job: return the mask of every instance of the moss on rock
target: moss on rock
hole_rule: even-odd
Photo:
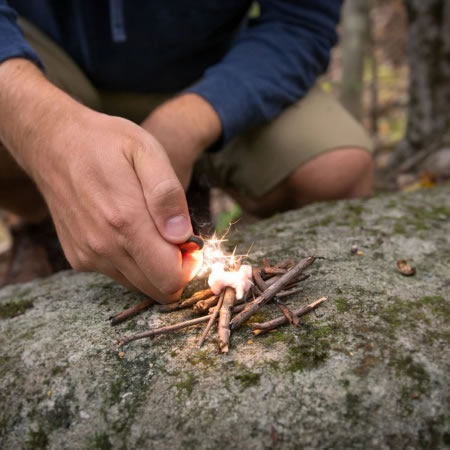
[[[26,299],[13,299],[4,303],[0,303],[0,319],[10,319],[25,313],[29,309],[33,307],[33,301]]]
[[[116,342],[121,335],[190,318],[192,314],[186,310],[164,315],[151,308],[129,322],[111,328],[107,319],[112,314],[143,299],[99,275],[67,272],[23,286],[10,286],[0,291],[0,404],[8,406],[0,411],[0,448],[222,448],[225,442],[229,447],[264,449],[269,447],[298,448],[299,442],[306,448],[440,448],[448,444],[450,429],[446,400],[450,395],[449,311],[450,261],[450,185],[432,190],[360,201],[323,203],[283,214],[229,235],[230,249],[238,242],[238,253],[246,253],[252,243],[251,261],[256,263],[267,257],[274,263],[287,258],[297,260],[310,253],[326,257],[310,268],[311,277],[303,283],[303,291],[289,298],[288,305],[294,309],[325,295],[329,298],[318,311],[302,318],[300,327],[285,326],[262,336],[253,336],[245,325],[233,333],[229,355],[218,355],[214,329],[201,351],[196,347],[203,325],[131,344],[119,351]],[[395,270],[396,259],[408,259],[418,268],[415,277],[403,277]],[[251,320],[262,322],[281,314],[274,305],[268,305]],[[364,251],[362,257],[350,254],[353,243]],[[185,295],[204,287],[203,281],[192,284]]]

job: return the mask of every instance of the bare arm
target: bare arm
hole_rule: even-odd
[[[193,165],[203,152],[219,138],[222,132],[222,127],[219,117],[211,105],[200,96],[188,93],[177,97],[165,103],[158,108],[143,122],[142,126],[158,139],[165,149],[171,161],[173,167],[185,189],[188,187]]]
[[[188,259],[183,259],[176,244],[184,241],[192,232],[183,190],[160,143],[148,132],[126,120],[101,114],[86,108],[52,85],[32,63],[23,59],[10,59],[0,65],[0,138],[17,161],[34,180],[46,201],[55,223],[58,234],[69,262],[78,270],[101,272],[130,287],[135,287],[163,303],[179,298],[181,290],[191,277],[192,264]]]

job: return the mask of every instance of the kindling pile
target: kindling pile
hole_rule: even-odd
[[[290,261],[283,261],[273,266],[265,259],[263,266],[258,268],[251,268],[251,286],[243,296],[236,295],[236,288],[228,286],[222,287],[219,293],[216,285],[196,293],[191,297],[172,304],[159,306],[159,311],[168,313],[186,308],[191,308],[194,314],[204,314],[196,318],[175,324],[152,329],[136,334],[120,338],[117,343],[121,346],[136,340],[173,332],[185,328],[206,322],[205,328],[199,340],[199,348],[205,342],[213,325],[217,322],[218,347],[220,353],[228,353],[231,334],[247,321],[265,305],[272,301],[276,304],[282,314],[280,317],[261,323],[251,323],[250,327],[254,335],[263,334],[287,324],[296,327],[300,326],[299,318],[314,310],[328,299],[324,296],[309,304],[295,309],[291,309],[282,303],[282,299],[302,291],[301,283],[310,276],[304,272],[318,258],[314,256],[309,256],[294,264]],[[112,326],[121,322],[154,304],[153,300],[148,300],[110,318]]]

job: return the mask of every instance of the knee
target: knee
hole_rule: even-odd
[[[321,155],[294,170],[286,179],[283,186],[292,208],[297,208],[313,202],[341,199],[366,197],[371,194],[374,176],[374,166],[372,156],[369,152],[356,148],[348,148],[331,151]]]
[[[321,155],[303,165],[298,167],[285,179],[277,186],[269,192],[258,198],[243,197],[235,192],[231,193],[234,197],[247,212],[256,216],[266,217],[274,213],[301,207],[314,202],[350,198],[364,197],[371,194],[374,175],[374,167],[371,154],[365,150],[354,148],[338,149]]]

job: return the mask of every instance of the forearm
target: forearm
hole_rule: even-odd
[[[157,141],[140,127],[127,120],[98,113],[83,106],[51,84],[31,63],[18,59],[0,65],[0,137],[17,160],[34,179],[46,202],[65,253],[72,266],[77,270],[102,272],[128,287],[135,287],[159,301],[166,302],[176,300],[194,272],[194,260],[182,257],[177,244],[184,242],[192,233],[185,196],[165,153]]]
[[[216,112],[210,104],[201,97],[195,94],[184,94],[165,103],[152,112],[142,125],[150,133],[161,143],[177,175],[185,190],[188,188],[194,164],[204,151],[218,140],[222,133],[222,124]]]
[[[164,148],[169,149],[173,147],[183,147],[182,151],[188,159],[196,160],[201,154],[219,138],[222,132],[222,126],[219,118],[212,106],[201,97],[195,94],[184,94],[166,102],[149,115],[142,125],[148,131],[152,134],[160,141]]]
[[[24,169],[27,173],[33,177],[33,164],[37,156],[41,157],[46,148],[42,143],[43,139],[51,139],[52,130],[57,130],[61,122],[66,119],[69,113],[78,103],[49,82],[40,70],[31,62],[25,59],[16,58],[8,60],[0,64],[0,140],[16,160]]]

